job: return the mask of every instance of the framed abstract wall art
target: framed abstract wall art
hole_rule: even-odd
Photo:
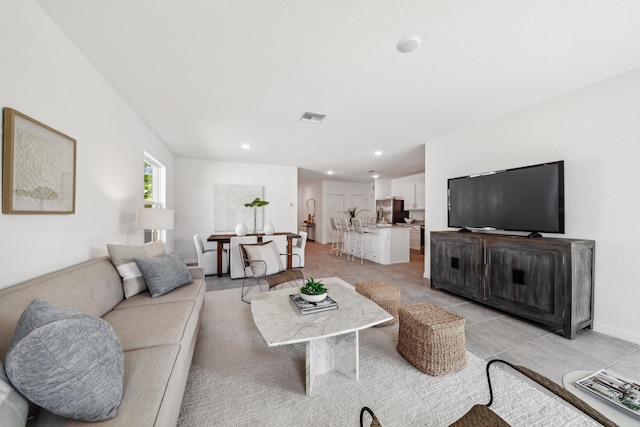
[[[3,186],[2,212],[6,214],[75,214],[76,164],[76,140],[11,108],[4,108]]]
[[[263,198],[263,186],[255,185],[216,184],[215,183],[213,197],[214,203],[213,217],[214,232],[232,232],[238,223],[243,222],[249,229],[253,230],[253,209],[244,207],[244,204],[258,197]],[[264,209],[260,209],[258,224],[264,224]]]

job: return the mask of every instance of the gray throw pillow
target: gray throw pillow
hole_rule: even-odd
[[[112,244],[107,244],[107,249],[111,257],[112,262],[118,271],[123,281],[123,288],[126,299],[147,290],[147,286],[137,265],[133,258],[145,258],[166,255],[165,247],[163,241],[159,240],[158,241],[139,246]]]
[[[28,402],[12,385],[9,381],[5,373],[4,365],[0,361],[0,425],[7,427],[24,427],[27,421],[29,406]]]
[[[54,305],[35,298],[20,316],[5,362],[7,377],[21,394],[36,404],[56,414],[74,419],[91,422],[107,420],[116,416],[122,397],[124,381],[124,355],[118,338],[111,326],[101,318]]]
[[[165,294],[181,286],[189,284],[193,282],[192,277],[181,255],[177,252],[173,252],[166,256],[149,258],[134,258],[134,259],[140,270],[148,287],[152,297],[157,297]]]

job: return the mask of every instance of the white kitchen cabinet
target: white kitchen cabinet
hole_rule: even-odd
[[[425,210],[425,186],[424,182],[413,182],[405,185],[404,192],[404,210]]]
[[[415,203],[415,183],[409,183],[411,184],[406,184],[404,188],[404,209],[407,210],[412,209]]]
[[[415,195],[416,209],[425,209],[425,183],[423,182],[416,182],[415,185]]]
[[[390,246],[391,228],[385,228],[381,229],[378,229],[373,232],[371,236],[372,240],[373,256],[371,260],[377,263],[386,265],[390,264]]]
[[[396,226],[382,228],[370,227],[370,232],[368,237],[371,239],[371,248],[373,251],[365,251],[365,258],[380,264],[386,265],[397,263],[409,262],[410,258],[409,251],[409,227]]]

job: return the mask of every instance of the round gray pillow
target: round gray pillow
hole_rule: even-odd
[[[124,379],[124,355],[118,338],[110,325],[101,318],[54,305],[36,298],[25,310],[18,322],[11,346],[5,360],[5,370],[10,381],[27,399],[56,414],[74,419],[91,422],[107,420],[116,416],[122,398]]]

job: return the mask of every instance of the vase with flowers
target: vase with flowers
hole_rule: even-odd
[[[257,208],[265,206],[269,204],[269,202],[267,201],[262,200],[258,197],[252,201],[244,204],[245,207],[249,207],[253,208],[253,233],[257,233],[258,229],[257,220]]]

